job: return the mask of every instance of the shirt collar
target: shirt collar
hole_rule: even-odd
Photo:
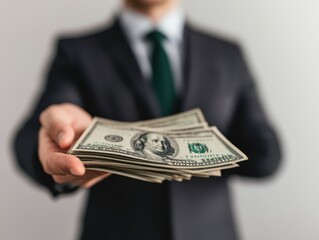
[[[147,33],[155,29],[160,31],[167,37],[169,41],[174,41],[178,42],[182,40],[184,24],[185,20],[184,14],[180,6],[171,10],[157,22],[154,22],[147,16],[131,9],[123,8],[120,14],[120,22],[126,33],[131,40],[138,40],[142,39]]]

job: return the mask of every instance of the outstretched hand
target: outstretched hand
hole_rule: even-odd
[[[43,111],[40,116],[41,128],[39,132],[39,145],[38,150],[39,158],[44,170],[47,174],[51,175],[56,183],[67,183],[85,188],[89,188],[110,175],[109,173],[93,171],[86,171],[84,165],[77,157],[67,154],[66,153],[67,149],[76,141],[91,122],[92,118],[88,113],[76,105],[70,104],[60,104],[58,105],[52,105]]]

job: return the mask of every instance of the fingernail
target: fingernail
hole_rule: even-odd
[[[83,175],[82,170],[83,169],[76,168],[78,169],[72,168],[71,167],[70,171],[72,175],[78,176],[82,176]]]
[[[62,132],[60,132],[58,136],[58,143],[60,144],[63,137],[64,137],[64,133]]]

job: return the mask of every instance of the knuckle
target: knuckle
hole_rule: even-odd
[[[42,154],[40,147],[38,150],[38,157],[44,171],[47,173],[48,169],[46,162],[47,162],[46,157],[46,156]]]
[[[56,108],[56,105],[54,104],[52,105],[51,105],[46,108],[42,111],[40,115],[40,119],[44,117],[48,114],[50,114],[50,112]]]
[[[49,164],[43,164],[42,162],[42,165],[44,172],[51,175],[52,174],[52,170],[50,166],[47,165]]]
[[[52,175],[56,173],[56,170],[53,163],[54,158],[53,160],[52,156],[48,155],[43,155],[45,156],[40,157],[40,161],[42,165],[43,169],[47,174]]]
[[[41,127],[38,132],[38,138],[39,144],[38,153],[40,156],[41,148],[42,144],[44,135],[45,135],[45,129],[42,127]]]
[[[48,118],[49,120],[52,115],[60,114],[59,113],[59,108],[58,104],[53,104],[49,106],[43,110],[40,114],[39,119],[40,123],[44,126],[48,125],[47,124]]]
[[[44,157],[41,159],[43,159],[42,161],[40,160],[42,164],[42,166],[44,170],[46,173],[51,175],[53,172],[52,167],[50,163],[50,159],[48,157]]]
[[[63,103],[59,105],[65,108],[71,108],[75,106],[74,104],[68,103]]]
[[[40,113],[39,118],[39,122],[40,120],[41,125],[43,125],[45,120],[46,110],[44,110],[44,111]]]
[[[59,110],[59,104],[52,104],[46,109],[50,112],[53,112],[57,110],[58,108]]]

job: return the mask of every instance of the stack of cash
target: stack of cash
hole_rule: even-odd
[[[161,183],[165,180],[176,181],[190,180],[192,176],[200,177],[221,176],[221,170],[238,167],[238,162],[247,160],[246,156],[220,133],[216,127],[209,127],[202,113],[199,109],[194,109],[189,111],[158,119],[136,122],[122,122],[99,118],[95,117],[90,125],[75,144],[70,148],[69,153],[79,158],[88,170],[102,171],[150,182]]]

